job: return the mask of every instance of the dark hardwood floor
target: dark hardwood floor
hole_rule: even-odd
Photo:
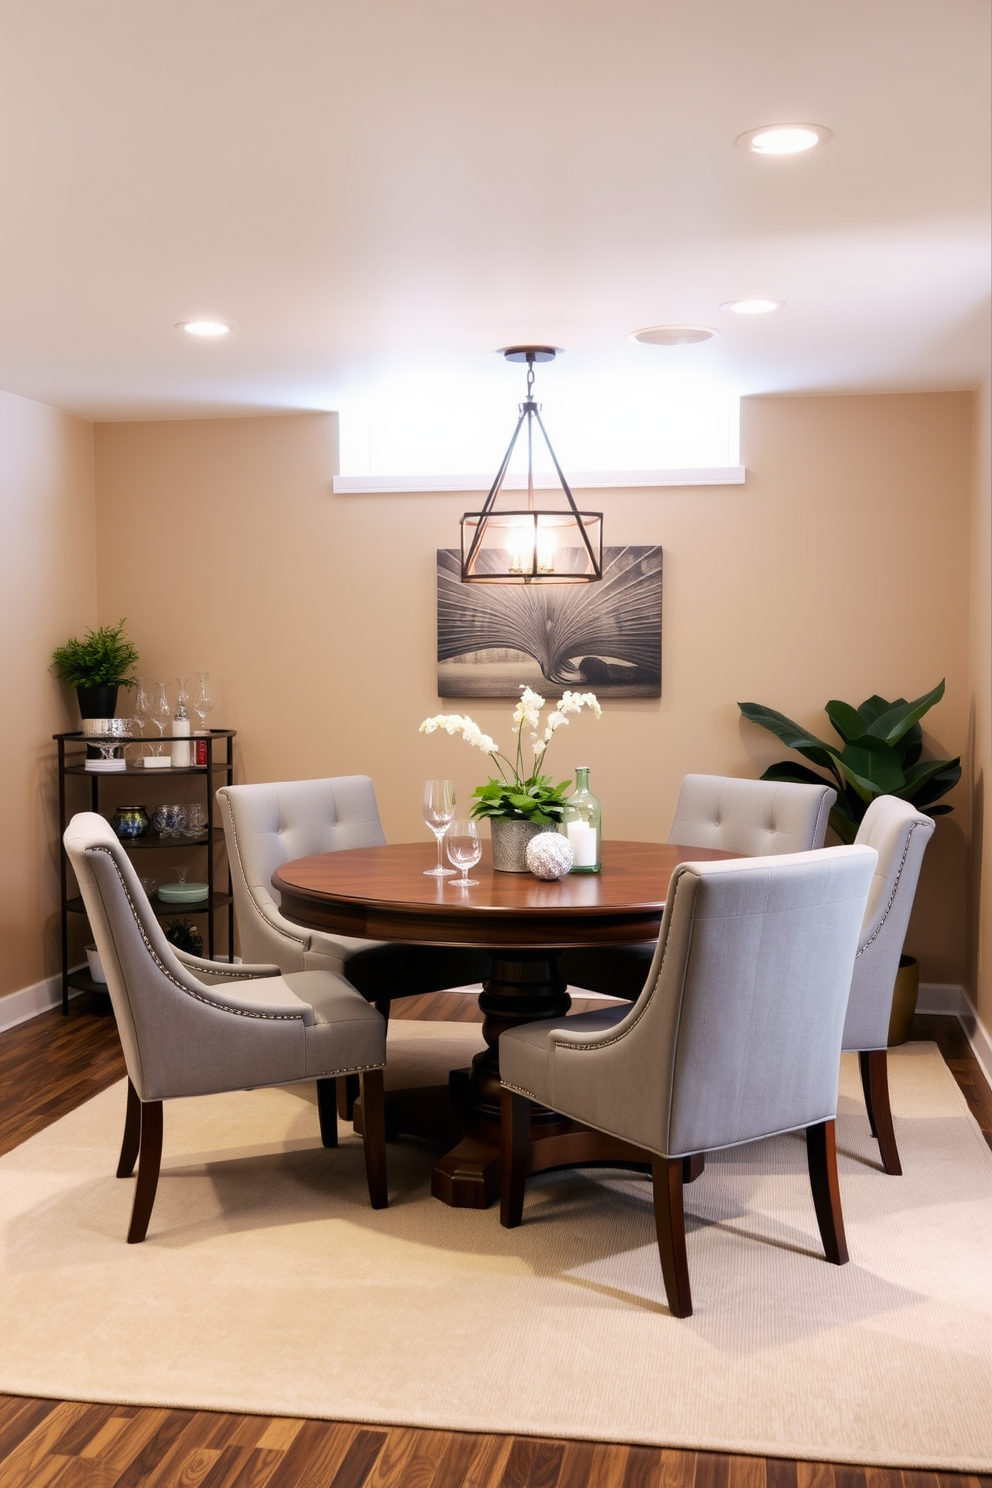
[[[119,1406],[0,1396],[0,1488],[992,1488],[992,1476],[903,1471],[611,1444],[467,1434],[404,1428],[370,1428],[347,1423]],[[82,997],[73,1003],[68,1019],[53,1010],[0,1036],[0,1152],[7,1151],[125,1075],[114,1022]],[[918,1017],[913,1036],[935,1040],[992,1148],[992,1095],[958,1023],[952,1018]],[[392,1016],[470,1022],[480,1018],[473,997],[445,992],[399,1004]],[[575,999],[576,1011],[595,1005]]]

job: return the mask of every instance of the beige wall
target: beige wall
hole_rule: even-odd
[[[565,775],[577,763],[590,763],[610,835],[644,839],[666,835],[680,779],[687,770],[754,775],[783,752],[770,735],[740,721],[736,699],[763,701],[823,731],[822,703],[834,695],[856,702],[873,692],[916,696],[946,675],[948,697],[928,719],[928,747],[947,756],[966,749],[970,716],[968,558],[971,512],[971,394],[749,400],[742,411],[745,487],[604,493],[607,542],[660,543],[665,549],[663,698],[609,703],[599,725],[583,716],[557,738],[549,764]],[[221,700],[210,721],[239,729],[241,778],[257,780],[364,771],[374,776],[386,831],[392,841],[422,836],[420,797],[425,776],[450,774],[464,804],[483,774],[484,757],[448,736],[419,737],[417,724],[435,711],[468,711],[499,740],[508,741],[509,702],[440,703],[435,686],[434,549],[455,544],[464,498],[456,495],[333,496],[336,428],[332,414],[273,418],[106,425],[96,427],[100,619],[126,615],[150,677],[208,668]],[[965,981],[967,791],[959,787],[955,815],[938,823],[908,944],[931,981]]]
[[[0,996],[34,984],[59,969],[58,914],[57,793],[51,733],[76,724],[69,700],[48,671],[53,646],[97,621],[92,425],[36,403],[0,392],[0,628],[2,632],[3,728],[0,732],[0,933]]]
[[[979,1017],[987,1034],[992,1034],[992,873],[983,857],[992,847],[992,378],[987,378],[975,392],[973,491],[971,538],[971,685],[973,708],[970,758],[972,778],[971,906],[971,987]]]

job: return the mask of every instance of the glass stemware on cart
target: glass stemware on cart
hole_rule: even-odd
[[[449,826],[455,815],[455,794],[453,780],[427,780],[424,790],[423,813],[425,822],[436,838],[438,859],[437,866],[425,871],[427,876],[442,877],[452,876],[453,870],[442,866],[442,841]]]
[[[166,681],[155,681],[151,714],[151,720],[159,731],[159,742],[154,747],[154,752],[157,757],[163,757],[163,739],[167,729],[171,728],[172,718],[172,712],[168,697],[168,685]]]
[[[209,684],[209,673],[201,670],[198,674],[198,684],[192,702],[192,710],[196,715],[199,721],[199,727],[198,732],[206,733],[206,717],[212,709],[214,704]]]
[[[207,827],[207,814],[206,807],[198,802],[186,806],[186,821],[183,835],[192,839],[198,839],[205,836]]]
[[[461,868],[461,877],[455,878],[451,886],[457,888],[476,886],[479,881],[468,878],[468,870],[480,861],[482,851],[477,822],[471,818],[466,820],[453,820],[446,835],[446,850],[449,861],[456,867]]]
[[[197,672],[198,682],[191,706],[199,724],[194,732],[195,736],[200,736],[194,744],[194,763],[201,767],[207,764],[207,746],[204,738],[209,732],[206,726],[206,717],[215,705],[209,683],[209,674],[206,670]]]
[[[132,707],[133,718],[141,732],[142,740],[138,747],[138,763],[145,754],[145,746],[144,741],[147,729],[152,717],[152,698],[149,691],[147,677],[137,677]]]

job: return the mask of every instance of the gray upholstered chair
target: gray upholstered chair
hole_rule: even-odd
[[[697,1154],[804,1127],[814,1205],[827,1259],[839,1265],[847,1260],[834,1145],[841,1041],[858,938],[878,855],[870,847],[850,846],[775,857],[680,865],[673,876],[650,974],[636,1004],[510,1028],[499,1040],[502,1099],[501,1221],[509,1228],[521,1223],[532,1101],[627,1143],[652,1166],[656,1224],[663,1276],[671,1310],[677,1317],[691,1314],[682,1189],[684,1160]]]
[[[385,1021],[345,980],[326,971],[305,971],[280,977],[276,966],[239,966],[177,956],[163,934],[128,857],[105,818],[91,812],[73,816],[63,837],[105,971],[129,1075],[125,1129],[117,1175],[129,1178],[138,1162],[138,1175],[128,1235],[129,1244],[144,1240],[154,1203],[161,1160],[163,1127],[162,1104],[167,1099],[316,1080],[321,1138],[327,1148],[338,1144],[334,1086],[337,1077],[358,1072],[362,1082],[366,1170],[372,1207],[387,1205],[382,1071],[385,1061]]]
[[[310,930],[292,923],[280,913],[278,895],[271,885],[272,874],[283,864],[300,857],[352,848],[380,846],[385,843],[372,782],[366,775],[222,787],[217,794],[227,842],[242,951],[248,959],[275,962],[284,973],[321,968],[345,977],[388,1018],[390,999],[466,985],[485,979],[492,962],[486,952],[468,947],[389,944]]]
[[[878,1142],[884,1171],[897,1176],[902,1171],[891,1117],[887,1072],[887,1050],[894,986],[926,846],[934,830],[935,821],[906,802],[891,796],[880,796],[868,806],[855,840],[876,850],[878,858],[856,958],[843,1038],[843,1050],[858,1051],[862,1083],[871,1129]]]
[[[667,842],[689,847],[714,848],[749,856],[786,854],[823,848],[830,811],[838,796],[830,786],[690,774],[684,777]],[[639,996],[651,965],[654,944],[575,948],[565,951],[559,959],[560,972],[568,985],[633,1000]]]

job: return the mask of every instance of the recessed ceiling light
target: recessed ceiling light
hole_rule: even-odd
[[[648,345],[670,346],[701,343],[719,336],[719,331],[713,327],[698,325],[660,325],[641,329],[632,333],[629,339]]]
[[[781,307],[784,302],[761,298],[751,298],[725,302],[721,305],[721,309],[726,309],[742,315],[759,315],[771,312]]]
[[[206,338],[226,336],[233,328],[230,324],[209,320],[194,320],[186,322],[177,323],[177,328],[185,330],[188,334]]]
[[[804,152],[831,141],[832,132],[824,126],[812,124],[778,124],[762,126],[737,136],[736,142],[739,147],[747,151],[764,155],[790,155]]]

